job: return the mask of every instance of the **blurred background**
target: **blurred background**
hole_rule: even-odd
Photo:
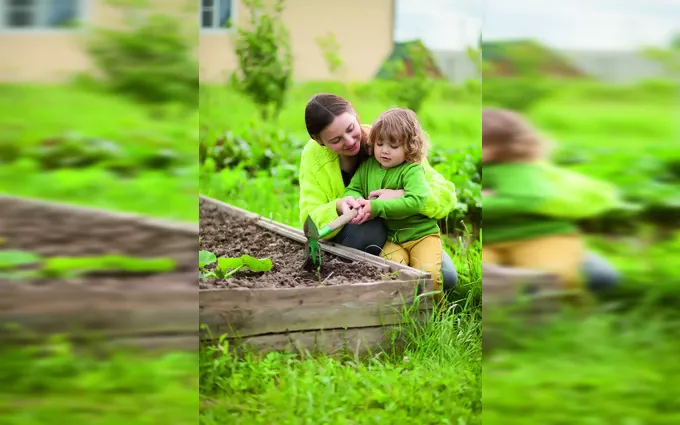
[[[198,107],[197,5],[196,1],[4,0],[0,2],[0,301],[0,422],[8,424],[87,423],[169,424],[197,422],[197,297],[196,276],[198,155],[197,150]],[[97,334],[93,342],[84,336],[93,331]],[[154,350],[138,352],[140,344]],[[117,213],[141,213],[139,218]],[[29,329],[15,330],[16,322]]]
[[[483,13],[483,107],[500,106],[520,112],[557,144],[551,159],[558,165],[616,185],[625,203],[623,209],[579,223],[591,251],[597,253],[620,273],[620,287],[601,296],[596,312],[584,321],[564,318],[540,331],[508,335],[512,346],[484,353],[484,423],[502,424],[525,423],[661,423],[677,420],[669,411],[677,409],[678,391],[670,388],[680,373],[680,365],[666,353],[677,352],[677,309],[680,292],[680,274],[677,269],[680,250],[679,211],[680,101],[680,47],[679,4],[671,1],[575,1],[551,4],[530,0],[485,2]]]

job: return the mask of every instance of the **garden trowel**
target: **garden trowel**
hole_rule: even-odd
[[[309,269],[316,269],[322,265],[322,254],[319,243],[319,240],[325,237],[337,229],[345,225],[355,218],[358,212],[357,210],[350,210],[319,230],[309,215],[304,224],[304,234],[307,239],[305,246],[306,257],[302,268]]]

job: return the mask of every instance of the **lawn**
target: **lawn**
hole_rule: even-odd
[[[77,204],[144,214],[189,222],[197,222],[196,187],[198,176],[196,138],[198,119],[197,112],[178,105],[145,106],[117,96],[72,86],[2,85],[0,89],[0,127],[4,129],[0,137],[0,193],[69,202]]]

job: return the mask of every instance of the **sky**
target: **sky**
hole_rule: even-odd
[[[485,40],[533,38],[553,47],[564,49],[604,51],[636,50],[643,46],[653,46],[666,45],[674,33],[680,32],[680,0],[397,0],[397,14],[395,26],[395,37],[397,41],[421,38],[430,49],[463,49],[467,46],[475,44],[481,26]]]

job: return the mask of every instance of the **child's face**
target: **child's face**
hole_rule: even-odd
[[[399,165],[403,163],[405,159],[405,152],[403,144],[391,144],[378,139],[374,146],[373,151],[375,159],[381,164],[382,168],[391,168]]]

